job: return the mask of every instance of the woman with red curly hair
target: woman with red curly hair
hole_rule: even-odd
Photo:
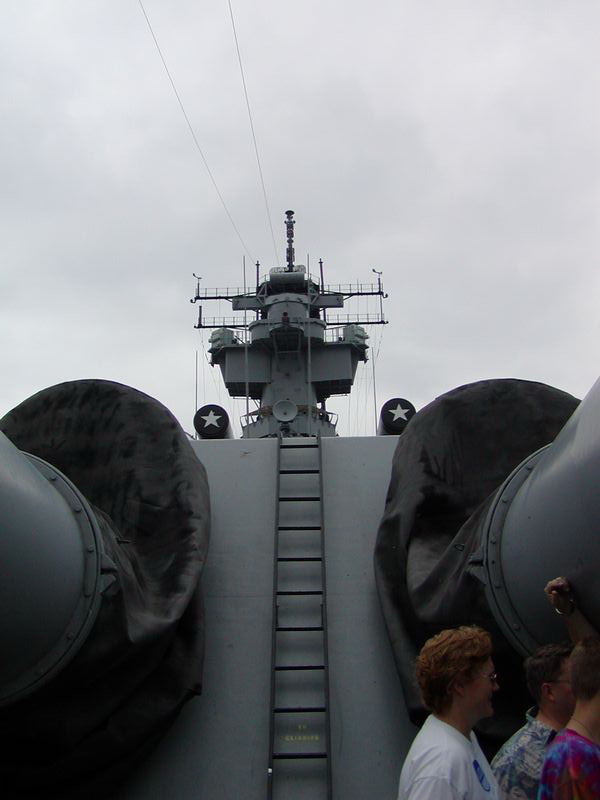
[[[426,642],[416,661],[416,677],[425,705],[431,713],[413,742],[404,763],[400,778],[398,800],[498,800],[499,789],[490,767],[480,748],[472,728],[481,719],[493,715],[492,696],[498,687],[491,655],[492,649],[490,635],[479,627],[462,627],[444,630]]]

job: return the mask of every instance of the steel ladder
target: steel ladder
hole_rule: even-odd
[[[323,517],[323,490],[321,444],[319,437],[280,437],[278,446],[273,583],[270,740],[267,776],[269,800],[331,800],[332,792],[325,555]]]

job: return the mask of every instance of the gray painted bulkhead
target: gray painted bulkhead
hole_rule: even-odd
[[[268,770],[273,561],[278,440],[274,439],[239,440],[195,441],[191,444],[208,471],[211,496],[211,543],[203,580],[206,609],[206,656],[202,696],[189,702],[161,743],[118,795],[119,800],[192,800],[266,800]],[[340,800],[395,799],[400,766],[416,730],[408,720],[401,689],[379,607],[373,572],[373,550],[387,491],[397,436],[346,438],[332,437],[321,439],[326,554],[333,797]],[[304,792],[299,783],[296,798],[320,799],[308,773]],[[303,730],[281,731],[293,739],[295,748],[302,747]],[[283,475],[280,493],[288,491]],[[302,460],[300,450],[289,457]],[[309,482],[314,476],[300,478]]]

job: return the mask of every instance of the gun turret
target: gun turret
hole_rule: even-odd
[[[493,633],[494,659],[503,690],[496,701],[494,719],[487,723],[485,733],[492,747],[507,738],[521,723],[522,709],[529,700],[520,677],[522,656],[544,642],[565,638],[565,630],[544,597],[543,589],[548,580],[563,574],[571,581],[583,610],[593,624],[600,625],[600,615],[593,577],[599,553],[597,532],[600,508],[594,485],[600,472],[600,440],[593,427],[600,407],[600,387],[598,383],[580,407],[575,397],[540,383],[502,378],[460,387],[441,396],[414,415],[398,440],[384,517],[380,526],[375,554],[375,571],[381,604],[411,717],[418,723],[426,714],[413,677],[414,659],[426,638],[445,628],[476,623]]]
[[[566,576],[576,589],[578,604],[595,628],[600,630],[600,596],[596,582],[600,550],[600,494],[597,489],[600,473],[600,380],[598,380],[553,442],[527,457],[509,476],[496,494],[482,527],[482,540],[485,546],[486,598],[497,622],[512,645],[523,654],[528,654],[544,642],[565,638],[564,625],[551,611],[541,589],[548,580],[560,575]]]
[[[49,388],[23,402],[0,421],[0,639],[3,655],[0,664],[0,780],[6,797],[106,797],[167,728],[183,704],[201,689],[204,642],[200,577],[208,545],[210,511],[206,475],[179,424],[162,405],[142,393],[114,382],[76,381]]]
[[[67,664],[80,649],[96,619],[100,605],[101,534],[97,519],[84,496],[61,472],[43,460],[20,451],[0,432],[0,568],[2,575],[0,582],[0,638],[3,654],[0,664],[0,706],[14,702],[42,686]]]

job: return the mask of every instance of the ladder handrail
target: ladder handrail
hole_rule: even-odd
[[[273,794],[273,768],[275,715],[276,669],[277,636],[278,618],[278,564],[279,542],[279,509],[281,456],[282,434],[278,431],[277,440],[275,502],[274,548],[273,559],[273,590],[272,613],[271,663],[270,709],[269,732],[269,747],[267,777],[267,800],[272,800]]]
[[[332,800],[332,774],[331,751],[330,706],[329,669],[328,646],[327,606],[326,575],[325,536],[324,501],[323,465],[322,448],[322,438],[319,432],[317,436],[319,467],[319,482],[321,537],[321,566],[322,588],[323,592],[321,601],[323,634],[323,655],[325,668],[324,675],[324,691],[326,711],[325,718],[326,751],[328,755],[326,766],[327,772],[327,800]]]

